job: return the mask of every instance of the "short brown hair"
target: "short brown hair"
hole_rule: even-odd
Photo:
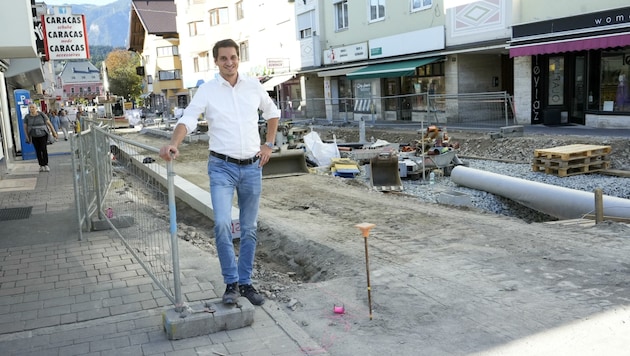
[[[218,52],[219,48],[222,48],[231,47],[235,48],[238,57],[239,56],[240,57],[239,45],[233,40],[231,39],[226,39],[216,42],[215,44],[212,51],[215,62],[218,58]]]

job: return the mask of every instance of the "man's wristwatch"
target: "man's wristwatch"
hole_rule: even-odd
[[[263,144],[272,149],[273,149],[274,145],[274,143],[272,142],[265,142],[265,144]]]

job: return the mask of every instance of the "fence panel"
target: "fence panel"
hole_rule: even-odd
[[[310,98],[303,101],[298,100],[280,101],[278,104],[282,112],[282,119],[290,119],[296,122],[325,122],[329,124],[343,124],[350,123],[364,119],[371,122],[382,121],[407,121],[424,122],[428,124],[435,124],[486,128],[513,125],[515,116],[510,96],[505,92],[489,92],[485,93],[449,94],[435,94],[423,93],[387,96],[377,96],[357,98],[336,98],[332,99]]]
[[[79,170],[78,184],[81,188],[82,203],[79,215],[94,219],[89,227],[98,223],[103,224],[112,229],[135,258],[166,296],[180,311],[183,306],[180,281],[174,182],[174,172],[171,162],[165,165],[149,157],[158,155],[159,149],[114,135],[99,127],[93,126],[78,135],[77,166],[85,168]]]

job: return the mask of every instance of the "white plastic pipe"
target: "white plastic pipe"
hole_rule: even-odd
[[[461,166],[455,166],[451,173],[451,179],[454,183],[471,188],[484,191],[506,197],[527,207],[560,219],[572,219],[581,218],[587,214],[595,214],[595,200],[594,193],[566,188],[507,176]],[[630,218],[630,200],[621,198],[604,195],[603,200],[604,216]]]

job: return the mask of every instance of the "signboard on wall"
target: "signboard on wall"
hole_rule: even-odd
[[[408,54],[427,52],[437,50],[441,50],[445,48],[445,30],[443,25],[425,29],[398,34],[390,36],[373,39],[369,41],[369,58],[372,59],[382,58]]]
[[[266,64],[267,68],[276,71],[274,70],[287,69],[287,71],[290,67],[290,59],[288,58],[267,58],[266,60]]]
[[[362,60],[368,59],[368,51],[367,42],[364,42],[355,44],[352,45],[332,48],[323,51],[324,57],[323,61],[325,65],[330,64],[341,63]]]
[[[88,59],[89,59],[89,51],[87,33],[85,19],[84,15],[64,14],[55,14],[53,15],[43,15],[42,20],[46,60]]]

